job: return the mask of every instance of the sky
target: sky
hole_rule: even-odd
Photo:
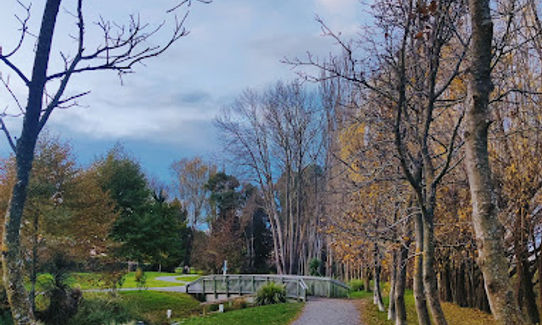
[[[362,7],[357,0],[215,0],[210,4],[192,3],[185,26],[191,33],[174,44],[166,53],[135,68],[135,73],[124,77],[121,83],[115,73],[109,72],[88,73],[74,77],[69,85],[68,94],[91,90],[90,94],[77,101],[80,106],[54,112],[48,124],[48,132],[70,143],[79,163],[84,166],[105,153],[116,143],[121,143],[130,154],[138,160],[148,175],[167,183],[171,180],[170,166],[173,161],[198,155],[217,161],[226,148],[222,148],[212,121],[222,108],[230,103],[246,88],[262,89],[279,80],[290,80],[296,77],[295,69],[280,62],[284,58],[305,57],[307,51],[321,57],[327,56],[337,48],[331,39],[323,37],[315,16],[320,16],[330,28],[347,38],[356,35],[362,22]],[[167,23],[152,41],[158,44],[165,42],[171,29],[172,15],[165,12],[175,4],[174,0],[94,0],[85,2],[85,16],[87,23],[87,39],[92,44],[101,40],[90,22],[95,21],[100,17],[118,22],[126,22],[130,14],[136,14],[154,27],[165,19]],[[55,35],[49,71],[59,70],[59,53],[73,53],[75,43],[68,37],[74,30],[74,20],[69,14],[73,1],[64,0]],[[0,45],[6,52],[16,43],[18,26],[14,13],[23,18],[25,13],[14,0],[4,0],[0,14]],[[34,41],[31,36],[12,61],[30,75]],[[24,87],[6,67],[0,63],[0,71],[4,78],[10,77],[10,86],[24,103],[26,93]],[[34,1],[31,11],[30,32],[37,33],[44,1]],[[14,113],[16,106],[6,89],[0,89],[0,109]],[[5,118],[13,135],[20,133],[21,117]],[[11,152],[3,135],[0,139],[0,156],[5,157]],[[188,8],[184,7],[175,11],[182,17]]]

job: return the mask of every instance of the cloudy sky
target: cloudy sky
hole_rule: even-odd
[[[167,182],[169,178],[169,167],[172,161],[197,154],[209,158],[217,156],[221,150],[212,122],[219,110],[230,102],[246,87],[260,89],[278,80],[289,80],[296,76],[290,67],[279,62],[283,58],[303,57],[307,50],[324,57],[333,51],[333,42],[321,36],[321,30],[315,20],[316,15],[321,16],[332,29],[345,35],[355,35],[361,22],[362,9],[357,0],[214,0],[210,5],[193,3],[186,24],[191,33],[176,43],[168,52],[137,67],[135,73],[124,78],[122,86],[114,73],[108,72],[92,73],[78,76],[70,83],[70,94],[91,89],[90,94],[79,101],[80,107],[55,111],[49,123],[49,131],[70,142],[81,164],[87,164],[95,157],[103,154],[116,142],[122,143],[141,163],[146,173]],[[175,0],[94,0],[86,2],[87,21],[94,21],[101,15],[107,19],[125,22],[129,14],[139,14],[142,20],[155,24],[172,17],[166,13]],[[17,21],[13,14],[23,17],[24,13],[14,0],[5,0],[0,15],[0,44],[6,52],[17,41]],[[57,68],[59,50],[70,53],[74,45],[68,36],[73,29],[73,18],[66,13],[74,1],[65,0],[54,41],[54,54],[50,70]],[[33,42],[31,38],[14,61],[30,75]],[[36,31],[44,1],[34,1],[30,23],[31,31]],[[14,109],[14,104],[5,89],[0,89],[0,109]],[[25,89],[11,75],[11,86],[20,98],[25,99]],[[10,118],[7,122],[15,135],[20,128],[20,118]],[[0,156],[7,156],[9,152],[6,140],[0,137]],[[155,39],[156,44],[167,40],[167,26]],[[0,70],[5,78],[9,73],[5,66],[0,65]],[[89,25],[89,38],[96,37]]]

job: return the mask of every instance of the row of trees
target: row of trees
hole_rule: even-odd
[[[325,108],[333,122],[326,132],[332,159],[326,168],[330,171],[326,184],[326,234],[330,236],[340,275],[346,277],[372,277],[375,281],[375,301],[383,311],[379,280],[383,275],[391,280],[389,317],[397,324],[405,324],[404,288],[410,283],[413,287],[419,324],[448,324],[439,301],[446,300],[492,312],[499,324],[534,324],[540,321],[534,288],[540,277],[541,254],[540,235],[541,177],[540,138],[541,124],[540,42],[542,34],[539,5],[532,1],[500,1],[490,6],[489,1],[398,1],[381,0],[371,6],[374,22],[356,41],[343,40],[320,20],[324,33],[335,40],[342,51],[341,55],[322,61],[312,57],[287,61],[293,65],[318,67],[320,75],[301,74],[305,79],[319,82],[330,100]]]

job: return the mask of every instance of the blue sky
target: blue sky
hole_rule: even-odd
[[[332,41],[321,36],[320,26],[313,20],[317,14],[334,30],[347,36],[356,34],[362,18],[362,9],[357,0],[216,0],[210,5],[193,3],[186,25],[191,34],[178,42],[161,57],[147,61],[145,66],[136,67],[136,73],[125,77],[122,86],[114,73],[106,72],[86,74],[73,79],[70,85],[70,93],[91,89],[91,94],[80,100],[80,107],[55,111],[48,126],[49,131],[70,142],[81,164],[86,164],[118,142],[122,143],[131,154],[138,159],[148,174],[169,182],[169,165],[176,159],[199,155],[218,161],[222,151],[212,122],[217,113],[243,90],[248,87],[260,89],[278,80],[289,80],[296,76],[290,67],[279,62],[283,57],[303,57],[308,50],[319,56],[327,56],[334,49]],[[139,13],[141,19],[156,24],[166,17],[165,11],[176,1],[170,0],[107,0],[86,1],[88,22],[101,15],[114,21],[125,21],[129,13]],[[23,14],[15,0],[8,0],[0,14],[0,45],[7,50],[16,40],[16,22],[13,13]],[[67,36],[74,23],[64,10],[55,37],[54,57],[50,69],[57,67],[59,50],[69,51],[74,46]],[[29,73],[32,49],[32,39],[14,61]],[[37,31],[41,9],[39,1],[34,1],[31,30]],[[0,89],[0,108],[13,109],[14,105],[5,89]],[[15,135],[20,128],[20,118],[10,118],[7,123]],[[18,85],[12,75],[12,86],[23,101],[25,97],[24,87]],[[0,156],[6,156],[9,152],[6,140],[0,137]],[[156,42],[166,40],[167,24],[164,32],[157,37]],[[71,1],[64,0],[66,10],[70,10]],[[6,66],[0,66],[3,75],[7,76]],[[89,38],[96,37],[89,26]]]

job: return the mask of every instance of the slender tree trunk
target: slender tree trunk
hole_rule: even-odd
[[[53,34],[61,0],[48,0],[45,5],[35,56],[32,74],[32,79],[28,86],[29,90],[28,99],[20,138],[17,140],[16,151],[16,182],[14,186],[5,219],[5,225],[3,235],[2,262],[3,270],[3,280],[8,298],[14,323],[18,325],[36,324],[29,297],[24,286],[21,252],[20,253],[20,234],[22,218],[27,195],[27,188],[34,155],[34,151],[40,128],[40,118],[43,102],[43,96]]]
[[[406,307],[405,304],[404,295],[406,284],[407,261],[409,249],[408,250],[409,243],[401,246],[398,256],[397,261],[397,266],[394,296],[389,298],[395,300],[395,325],[406,325],[407,323]]]
[[[532,281],[532,274],[529,267],[528,252],[524,243],[519,245],[516,255],[517,261],[516,266],[518,278],[518,305],[525,308],[526,314],[532,324],[536,324],[540,322],[539,313],[536,304],[536,297],[534,293]]]
[[[388,320],[394,320],[396,316],[395,295],[395,290],[397,278],[397,273],[398,256],[399,252],[395,250],[392,253],[392,264],[390,275],[390,286],[389,297],[388,316]]]
[[[424,256],[422,266],[423,264],[423,282],[426,296],[433,321],[437,325],[448,325],[441,307],[434,264],[435,257],[434,236],[433,214],[432,210],[427,210],[423,215],[423,248]]]
[[[379,311],[384,312],[385,310],[384,304],[382,298],[380,283],[381,268],[378,247],[378,245],[375,241],[374,246],[374,292],[373,294],[374,302],[378,307]]]
[[[365,284],[364,283],[365,291],[367,292],[371,292],[370,283],[370,273],[371,275],[370,269],[367,265],[365,268],[365,278],[364,276]]]
[[[504,230],[502,225],[498,219],[487,145],[488,141],[488,133],[490,115],[488,110],[489,96],[493,88],[491,77],[491,70],[493,27],[489,0],[469,0],[469,7],[472,27],[471,72],[469,83],[469,104],[467,113],[466,148],[466,165],[470,188],[473,211],[473,223],[479,250],[478,264],[483,272],[486,290],[493,315],[498,324],[507,325],[525,324],[511,286],[508,274],[508,262],[505,255],[505,247],[503,242]]]
[[[419,325],[431,325],[427,305],[423,281],[423,239],[424,235],[422,217],[420,213],[416,213],[415,224],[416,252],[414,266],[415,268],[414,272],[413,287],[415,302]]]

